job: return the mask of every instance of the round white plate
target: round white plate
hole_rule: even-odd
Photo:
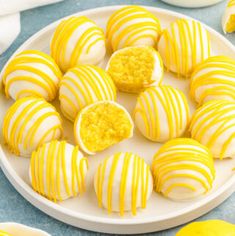
[[[216,161],[216,165],[217,177],[212,191],[207,195],[192,201],[180,202],[176,202],[169,200],[154,192],[149,201],[145,210],[139,210],[135,218],[128,213],[122,218],[117,214],[108,215],[106,210],[99,208],[97,202],[93,187],[93,178],[94,172],[97,166],[106,156],[118,151],[131,151],[137,153],[145,159],[147,163],[151,163],[152,157],[161,144],[159,144],[148,141],[135,130],[134,137],[119,144],[103,152],[98,155],[89,157],[89,164],[90,168],[87,180],[87,192],[83,195],[79,197],[67,200],[58,204],[53,203],[35,192],[31,188],[28,175],[29,159],[25,158],[17,157],[9,153],[8,149],[3,143],[2,133],[0,133],[0,142],[3,146],[0,148],[1,164],[4,173],[20,194],[35,206],[49,215],[68,224],[90,230],[109,233],[119,233],[124,234],[139,233],[143,233],[162,230],[182,224],[202,215],[214,208],[222,202],[235,191],[235,177],[231,170],[235,165],[235,160]],[[17,53],[26,49],[36,49],[49,52],[49,46],[50,38],[58,22],[55,22],[40,31],[25,42],[16,52]],[[235,48],[223,37],[212,29],[207,27],[211,35],[213,54],[225,54],[234,57],[235,53]],[[75,15],[85,15],[96,21],[98,25],[104,28],[108,18],[114,11],[120,8],[120,6],[112,6],[81,12]],[[160,18],[163,27],[165,27],[171,22],[181,17],[188,17],[166,10],[148,7],[146,8]],[[173,74],[165,73],[164,84],[170,84],[181,89],[188,95],[188,91],[189,81],[176,79]],[[126,107],[131,112],[135,104],[136,99],[136,95],[124,94],[118,94],[118,101]],[[11,100],[6,100],[2,91],[0,94],[0,106],[1,110],[0,119],[1,124],[7,108],[14,102]],[[72,123],[64,119],[65,137],[68,137],[68,141],[73,142]],[[191,110],[195,110],[195,105],[190,101]]]

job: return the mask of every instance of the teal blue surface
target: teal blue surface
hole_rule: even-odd
[[[4,64],[14,51],[27,39],[36,32],[57,19],[82,10],[109,5],[128,4],[139,4],[153,6],[167,9],[179,12],[193,17],[207,24],[222,34],[221,25],[221,16],[225,7],[225,1],[219,4],[211,7],[196,9],[186,9],[174,7],[163,3],[158,0],[86,0],[66,0],[64,2],[27,11],[21,13],[22,30],[19,36],[12,46],[0,57],[0,68],[2,68]],[[34,207],[29,203],[20,195],[17,192],[8,181],[0,169],[0,222],[12,221],[21,223],[44,230],[54,236],[71,236],[84,235],[89,236],[102,234],[95,233],[72,227],[53,219]],[[199,220],[214,219],[223,219],[235,223],[235,194],[222,204],[209,213],[198,219]],[[156,233],[149,235],[164,236],[173,236],[178,231],[180,227]],[[235,34],[227,36],[227,38],[235,44]]]

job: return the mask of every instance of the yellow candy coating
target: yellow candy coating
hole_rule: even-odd
[[[94,182],[95,190],[98,200],[99,206],[107,209],[109,213],[113,212],[119,212],[122,217],[125,211],[131,211],[133,215],[136,215],[137,209],[138,207],[145,208],[147,201],[151,194],[153,186],[151,172],[149,167],[142,158],[135,154],[127,152],[125,153],[120,152],[113,155],[107,158],[99,165],[95,175]]]
[[[107,24],[106,31],[106,35],[109,42],[114,52],[115,51],[125,47],[141,45],[150,46],[156,46],[161,30],[160,23],[158,18],[144,8],[139,6],[128,6],[120,9],[114,12],[109,19]]]
[[[147,89],[139,95],[136,106],[133,113],[134,121],[140,132],[147,138],[153,141],[158,142],[164,142],[168,140],[173,138],[180,137],[186,130],[187,126],[189,122],[190,114],[188,104],[185,95],[181,91],[174,88],[170,86],[160,86]]]
[[[59,86],[59,82],[62,76],[59,68],[56,64],[54,60],[48,55],[42,52],[35,50],[26,50],[16,55],[7,65],[3,73],[3,83],[5,87],[5,93],[8,99],[10,97],[16,100],[20,98],[28,96],[32,96],[41,97],[48,101],[54,100]]]
[[[110,76],[102,69],[95,66],[89,65],[79,65],[67,71],[62,80],[60,84],[59,97],[61,109],[66,118],[72,121],[76,118],[77,113],[84,107],[88,105],[97,101],[104,100],[116,100],[116,89],[114,84]]]
[[[212,151],[213,157],[221,159],[231,157],[235,157],[235,152],[234,148],[235,142],[235,102],[223,100],[214,100],[206,103],[201,107],[196,110],[192,117],[190,127],[191,137],[206,146]]]
[[[41,146],[35,151],[32,154],[30,165],[30,178],[32,186],[35,191],[51,200],[55,201],[59,200],[60,201],[64,200],[68,198],[77,196],[77,194],[85,192],[85,177],[87,172],[88,166],[87,160],[79,150],[78,146],[74,146],[63,141],[54,140]]]
[[[102,29],[97,26],[93,21],[84,16],[74,16],[61,21],[57,27],[53,35],[50,46],[51,51],[51,55],[59,66],[61,70],[65,72],[69,69],[79,64],[92,64],[96,65],[102,61],[104,57],[106,52],[105,41],[105,37]]]
[[[213,182],[215,177],[215,172],[212,154],[208,149],[196,141],[192,139],[186,138],[177,138],[179,139],[174,139],[167,142],[161,147],[155,155],[153,159],[152,167],[152,171],[154,178],[155,191],[161,193],[165,196],[175,200],[184,200],[194,198],[198,196],[202,195],[208,192],[212,187]]]
[[[224,56],[214,56],[210,57],[204,61],[195,68],[191,77],[190,94],[193,99],[200,104],[212,100],[223,99],[228,100],[235,101],[235,83],[234,79],[235,75],[235,61],[231,58]]]
[[[174,22],[172,22],[168,28],[164,29],[159,40],[158,46],[158,50],[163,60],[165,67],[169,70],[176,73],[178,76],[181,75],[187,77],[191,74],[195,66],[210,56],[210,47],[211,43],[209,34],[202,24],[196,21],[192,20],[183,19],[179,19]]]
[[[208,221],[198,222],[194,222],[187,225],[180,230],[176,235],[177,236],[231,236],[235,235],[235,225],[221,220],[206,220]]]
[[[41,98],[30,97],[26,97],[18,100],[9,108],[4,118],[2,131],[4,139],[6,143],[10,149],[14,154],[27,157],[31,155],[32,151],[42,144],[51,140],[60,138],[62,134],[62,126],[61,119],[59,114],[53,106]]]

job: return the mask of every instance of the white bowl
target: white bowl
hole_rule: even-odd
[[[0,223],[0,230],[2,230],[9,234],[13,236],[49,236],[51,235],[41,230],[27,226],[18,223],[10,222],[6,222],[4,223]]]
[[[223,0],[162,0],[162,1],[167,3],[173,5],[184,7],[191,8],[204,7],[216,4],[222,1],[225,1]]]

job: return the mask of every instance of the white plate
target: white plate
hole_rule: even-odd
[[[3,171],[7,177],[20,194],[35,206],[49,215],[68,224],[90,230],[109,233],[120,233],[124,234],[137,233],[143,233],[162,230],[182,224],[202,215],[214,208],[222,202],[235,191],[235,177],[231,170],[235,164],[235,160],[216,161],[217,176],[213,190],[207,195],[202,198],[191,201],[183,202],[177,202],[171,201],[154,192],[151,197],[147,205],[147,209],[138,211],[138,215],[134,217],[129,214],[122,218],[117,214],[108,215],[105,210],[98,207],[92,183],[92,177],[97,166],[103,158],[117,151],[131,151],[137,153],[144,158],[149,163],[151,163],[152,157],[159,147],[159,144],[148,141],[135,130],[134,137],[119,144],[103,152],[98,155],[89,157],[90,167],[87,183],[87,191],[83,196],[76,198],[67,200],[59,204],[54,203],[39,195],[33,191],[30,185],[28,175],[29,159],[16,157],[11,154],[3,143],[2,132],[0,135],[0,142],[3,148],[0,148],[1,164]],[[38,49],[49,53],[49,44],[50,38],[58,22],[56,22],[43,29],[29,39],[18,49],[16,53],[26,49]],[[213,53],[229,55],[234,57],[235,53],[235,48],[223,37],[212,29],[207,27],[211,35]],[[81,12],[75,15],[85,15],[96,21],[98,25],[104,27],[107,20],[113,11],[117,10],[121,6],[112,6]],[[149,10],[160,18],[163,27],[180,17],[188,17],[169,11],[155,8],[147,7]],[[179,88],[187,94],[189,81],[176,79],[172,74],[165,73],[164,83],[172,85]],[[118,101],[122,104],[126,106],[129,111],[132,110],[136,99],[136,95],[119,94]],[[5,98],[2,92],[0,95],[0,106],[1,110],[0,119],[1,124],[7,108],[14,102]],[[73,143],[72,126],[70,122],[64,121],[66,135],[64,136],[69,137],[69,141]],[[194,111],[194,104],[190,101],[191,110]]]

